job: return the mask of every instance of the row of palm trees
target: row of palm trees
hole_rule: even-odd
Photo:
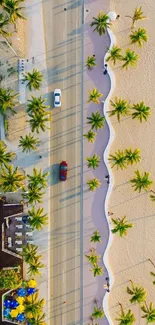
[[[138,149],[132,150],[132,148],[130,148],[123,151],[119,150],[113,154],[110,154],[109,159],[112,163],[112,169],[115,165],[117,168],[118,169],[123,169],[129,166],[130,165],[136,164],[141,161],[140,150]],[[149,172],[145,172],[143,173],[136,169],[134,178],[130,180],[130,182],[135,191],[138,191],[139,193],[143,190],[148,191],[148,190],[152,192],[154,194],[150,195],[150,196],[153,201],[155,201],[155,193],[153,189],[150,189],[150,188],[153,183],[153,182],[150,178],[150,174]]]
[[[94,277],[98,276],[102,276],[103,272],[103,267],[100,267],[98,264],[100,260],[101,256],[100,255],[96,255],[96,251],[95,248],[91,248],[89,256],[88,254],[85,254],[85,256],[93,268],[91,270],[92,274],[93,272]],[[101,236],[98,230],[95,230],[93,233],[93,234],[90,239],[90,242],[97,243],[101,243]]]
[[[147,121],[147,120],[151,113],[151,109],[148,105],[147,107],[143,101],[139,103],[133,104],[132,105],[126,100],[119,98],[119,100],[116,96],[115,101],[113,101],[111,100],[110,102],[113,109],[112,110],[108,112],[110,116],[115,116],[115,114],[119,123],[121,117],[130,116],[133,118],[131,119],[138,119],[140,122]]]
[[[137,52],[127,49],[126,50],[124,54],[122,54],[122,49],[116,45],[112,45],[114,46],[110,49],[108,49],[109,54],[107,58],[106,59],[107,62],[110,61],[115,65],[118,62],[123,62],[122,67],[127,69],[129,66],[134,67],[135,67],[139,59],[139,55],[135,53]],[[129,36],[132,45],[133,44],[137,44],[141,48],[146,41],[147,43],[148,37],[146,29],[142,28],[138,28],[137,30],[133,31],[132,32]],[[96,63],[96,58],[93,56],[88,56],[86,61],[86,65],[89,70],[98,65]]]
[[[111,100],[110,102],[113,109],[108,112],[110,116],[114,116],[116,115],[118,121],[120,122],[120,117],[131,116],[133,120],[134,119],[138,119],[140,122],[147,121],[147,120],[151,113],[151,108],[144,103],[143,101],[138,103],[134,104],[129,103],[128,100],[125,100],[121,98],[116,97],[114,101]],[[97,113],[92,113],[91,117],[88,118],[88,124],[92,124],[92,128],[97,130],[98,128],[102,128],[104,124],[105,118],[106,117],[101,116],[99,112],[95,112]],[[89,96],[88,103],[91,102],[95,102],[93,103],[99,104],[99,99],[102,95],[99,91],[99,90],[95,88],[91,91],[89,91]]]
[[[91,116],[86,118],[88,119],[87,125],[91,125],[91,129],[89,130],[87,134],[84,134],[84,138],[85,136],[89,142],[94,143],[96,137],[96,133],[92,131],[94,128],[97,132],[97,130],[103,128],[105,120],[105,117],[101,115],[99,111],[95,112],[97,113],[92,112]],[[93,273],[94,277],[103,275],[103,267],[100,266],[99,263],[101,256],[96,254],[96,250],[94,248],[90,250],[90,255],[86,254],[85,256],[91,265],[91,272]],[[96,154],[95,154],[91,157],[87,157],[86,159],[88,168],[93,168],[94,170],[99,167],[101,158]],[[91,91],[89,91],[89,96],[88,103],[93,102],[96,104],[100,104],[99,98],[103,96],[103,94],[99,92],[100,91],[96,88],[95,88]],[[101,182],[98,178],[94,178],[92,179],[87,181],[87,184],[90,191],[94,191],[101,186]],[[93,325],[94,323],[94,319],[102,318],[104,317],[104,313],[102,308],[97,306],[94,306],[94,313],[91,315],[91,319]],[[98,230],[97,230],[93,232],[93,234],[90,239],[90,242],[99,243],[101,243],[101,236]],[[86,63],[89,70],[93,67],[91,66],[96,66],[96,60],[94,56],[90,57],[88,57]],[[98,323],[94,324],[98,325]]]
[[[35,169],[33,171],[33,175],[27,175],[28,183],[28,187],[26,191],[25,186],[25,176],[20,173],[18,169],[9,165],[16,156],[15,153],[8,152],[4,142],[0,141],[0,164],[1,168],[0,183],[1,189],[6,192],[11,191],[16,191],[21,188],[24,191],[23,196],[24,200],[26,199],[29,204],[32,204],[32,208],[27,211],[29,216],[27,222],[31,225],[32,229],[40,230],[47,222],[47,214],[45,214],[43,208],[37,208],[33,205],[37,202],[42,202],[42,197],[44,193],[41,189],[47,187],[47,173],[43,174]],[[25,19],[21,12],[21,10],[25,8],[19,5],[25,0],[0,0],[0,4],[2,7],[3,11],[0,15],[0,35],[6,38],[12,35],[7,28],[9,24],[13,23],[16,31],[16,22],[18,18]],[[30,127],[32,132],[39,133],[40,129],[45,132],[46,128],[46,122],[50,121],[49,113],[44,110],[49,107],[44,106],[44,99],[40,98],[33,98],[28,104],[28,111]],[[32,325],[40,325],[44,324],[45,314],[43,313],[44,299],[38,299],[38,292],[35,292],[34,294],[24,299],[24,310],[28,323]],[[34,276],[40,273],[40,269],[44,267],[40,260],[41,256],[37,254],[38,246],[27,244],[23,249],[23,258],[29,265],[28,274]],[[17,96],[19,95],[10,89],[0,88],[0,112],[5,118],[10,113],[16,114],[15,109],[18,103]],[[34,89],[39,89],[43,78],[42,74],[37,69],[33,69],[33,71],[26,73],[23,77],[23,81],[31,92]],[[28,135],[20,138],[19,145],[22,148],[23,152],[28,152],[32,150],[36,150],[40,142],[38,138],[35,137],[33,133],[29,133]]]
[[[132,148],[130,148],[128,149],[122,150],[118,149],[118,151],[113,154],[110,154],[109,159],[111,163],[112,161],[112,169],[115,165],[117,168],[118,169],[122,169],[126,168],[131,165],[139,163],[141,159],[140,150],[141,149],[136,149],[132,150]]]
[[[41,129],[44,133],[47,128],[47,124],[51,119],[51,113],[46,110],[50,107],[47,105],[45,105],[46,99],[41,96],[37,97],[32,96],[32,97],[28,102],[27,107],[27,111],[29,118],[28,123],[30,124],[31,132],[35,132],[38,134]],[[15,109],[18,103],[17,96],[18,98],[18,93],[15,93],[12,89],[0,88],[0,114],[4,116],[4,118],[9,115],[9,113],[13,114],[17,113]],[[24,137],[21,136],[19,146],[22,147],[23,151],[28,152],[32,150],[36,150],[40,142],[38,138],[37,138],[32,134],[30,133]],[[28,72],[28,73],[24,75],[24,82],[27,81],[27,86],[31,90],[40,88],[41,84],[40,77],[40,74],[43,79],[43,76],[37,69],[33,69],[32,73]]]
[[[31,209],[28,210],[28,216],[27,221],[31,226],[33,230],[41,230],[47,223],[48,218],[42,207],[36,208],[34,204],[42,203],[43,196],[45,193],[45,189],[47,185],[48,172],[43,174],[41,170],[39,172],[35,167],[33,170],[33,174],[25,176],[19,171],[18,167],[14,168],[10,163],[16,157],[15,153],[8,152],[4,142],[0,141],[0,163],[1,167],[0,176],[0,187],[2,192],[15,192],[22,188],[23,204],[31,205]],[[50,114],[45,110],[49,108],[45,103],[46,99],[42,98],[42,96],[38,97],[33,97],[28,101],[27,108],[27,114],[28,112],[30,126],[32,133],[27,134],[26,136],[21,136],[19,142],[19,147],[21,147],[23,152],[29,153],[32,150],[37,150],[37,147],[41,141],[33,134],[33,132],[39,133],[40,129],[45,131],[46,127],[46,123],[51,118],[47,117]],[[17,98],[18,94],[15,94],[13,90],[1,88],[0,91],[0,112],[4,117],[11,113],[15,114],[16,112],[15,108],[18,103]],[[33,88],[39,90],[43,78],[42,74],[34,68],[31,74],[30,72],[24,75],[23,80],[31,92]],[[22,248],[24,253],[29,250],[33,260],[29,263],[28,274],[33,275],[40,274],[40,268],[45,267],[40,261],[41,256],[37,255],[33,257],[33,249],[35,252],[35,247],[26,246]],[[27,178],[28,183],[26,187],[25,183]]]
[[[126,50],[124,54],[122,54],[122,49],[116,45],[114,45],[111,50],[110,48],[109,51],[109,55],[106,60],[108,63],[108,61],[112,61],[114,65],[115,65],[117,61],[119,61],[123,62],[122,67],[128,69],[129,66],[134,67],[135,67],[139,59],[139,55],[134,51],[127,49]],[[146,18],[144,15],[141,7],[135,9],[133,16],[126,16],[132,19],[132,27],[131,25],[132,30],[130,35],[129,36],[129,37],[131,44],[136,44],[140,47],[142,47],[145,42],[147,42],[148,38],[147,31],[143,28],[139,28],[135,30],[133,30],[136,21],[141,20]],[[101,11],[98,15],[97,18],[93,16],[93,20],[90,25],[91,27],[95,26],[94,32],[95,31],[97,31],[100,36],[106,33],[108,27],[109,29],[111,25],[109,18],[107,14],[105,14]],[[86,63],[86,66],[90,69],[96,66],[95,57],[91,56],[93,57],[88,56]]]
[[[131,286],[129,287],[128,285],[126,291],[131,297],[129,300],[131,304],[133,304],[138,303],[143,314],[141,317],[146,319],[148,325],[149,322],[150,323],[155,322],[155,307],[154,307],[152,302],[149,304],[146,303],[147,292],[146,291],[144,288],[138,285],[135,285],[131,279],[130,282]],[[136,322],[136,321],[135,317],[133,313],[130,309],[125,312],[121,303],[119,303],[120,307],[120,313],[118,317],[115,319],[118,321],[119,325],[123,325],[126,324],[131,325]]]
[[[23,192],[23,197],[28,199],[27,203],[32,204],[38,202],[42,202],[42,197],[44,193],[40,194],[39,196],[39,200],[33,196],[34,195],[29,196],[29,189],[31,193],[33,190],[39,193],[39,191],[46,188],[47,184],[47,177],[50,173],[46,173],[42,174],[42,171],[35,168],[33,170],[33,175],[27,175],[28,183],[27,190],[25,184],[26,176],[24,175],[20,172],[18,167],[14,167],[13,165],[7,165],[6,168],[2,167],[0,171],[0,185],[1,191],[5,192],[16,192],[20,189],[21,189],[25,192]]]
[[[21,12],[26,7],[21,6],[21,3],[25,1],[23,0],[1,0],[0,3],[0,5],[3,10],[3,11],[0,15],[0,35],[6,38],[12,35],[12,32],[7,31],[7,27],[11,24],[13,24],[16,32],[16,23],[18,19],[26,19]]]
[[[93,17],[93,22],[89,25],[92,27],[96,26],[95,27],[93,31],[97,31],[100,36],[101,36],[106,33],[107,29],[111,27],[111,24],[109,20],[109,16],[101,11],[100,11],[97,17]],[[146,15],[145,17],[142,10],[142,7],[137,7],[139,8],[135,8],[135,10],[133,16],[125,16],[131,18],[132,22],[131,28],[133,28],[135,27],[135,23],[140,20],[146,19]]]
[[[16,156],[16,154],[12,152],[8,152],[5,143],[2,141],[0,141],[0,185],[1,191],[6,192],[13,192],[17,191],[22,188],[23,192],[23,198],[26,199],[28,204],[42,203],[42,198],[44,194],[41,189],[45,189],[47,185],[47,178],[50,173],[45,173],[43,174],[41,170],[33,169],[33,175],[27,175],[28,185],[26,189],[25,184],[26,176],[19,171],[18,167],[14,168],[13,165],[9,165]],[[29,215],[29,222],[33,229],[40,230],[44,224],[45,225],[47,220],[47,216],[44,212],[43,208],[36,209],[33,205],[32,208],[32,209],[28,211]]]

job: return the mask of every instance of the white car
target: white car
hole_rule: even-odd
[[[57,107],[61,107],[61,90],[59,89],[55,89],[54,92],[54,106]]]

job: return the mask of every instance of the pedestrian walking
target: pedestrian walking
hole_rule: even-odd
[[[106,175],[104,179],[107,180],[107,184],[111,183],[110,182],[110,176],[108,175]]]
[[[119,13],[116,18],[118,20],[120,17]]]
[[[106,63],[104,66],[104,70],[103,74],[106,75],[107,73],[107,69],[108,65]]]
[[[42,159],[42,156],[40,154],[39,158]]]
[[[109,212],[108,211],[108,216],[110,216],[114,214],[115,213]]]
[[[109,277],[106,277],[107,285],[107,292],[110,292],[109,287],[110,289],[110,286]]]

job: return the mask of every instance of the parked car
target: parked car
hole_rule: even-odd
[[[66,181],[67,177],[68,165],[66,161],[62,161],[60,164],[59,177],[60,181]]]
[[[57,107],[61,107],[61,90],[59,89],[55,89],[54,92],[54,106]]]

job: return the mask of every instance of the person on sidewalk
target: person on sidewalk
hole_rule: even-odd
[[[106,63],[104,66],[104,70],[103,74],[106,75],[107,74],[107,70],[108,66]]]

